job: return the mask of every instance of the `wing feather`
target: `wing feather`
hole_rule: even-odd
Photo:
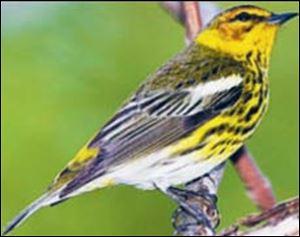
[[[214,92],[212,94],[205,92],[205,96],[194,95],[192,90],[173,91],[152,93],[148,95],[136,96],[135,100],[131,100],[129,104],[124,106],[116,116],[109,122],[89,145],[91,147],[100,146],[102,151],[100,155],[89,163],[67,186],[61,195],[63,197],[100,176],[105,172],[107,168],[123,162],[127,159],[138,159],[145,155],[158,150],[174,142],[187,135],[206,121],[216,116],[238,101],[242,92],[242,86],[241,81],[239,78],[229,86],[222,80],[223,90],[210,89]],[[201,93],[198,87],[198,93]],[[198,97],[198,100],[193,99]],[[216,82],[215,86],[218,86]]]

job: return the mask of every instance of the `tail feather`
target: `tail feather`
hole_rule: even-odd
[[[4,236],[8,234],[19,226],[26,220],[36,212],[43,207],[50,205],[59,201],[59,195],[57,194],[49,194],[49,193],[44,195],[35,201],[27,207],[10,222],[5,228],[1,236]]]

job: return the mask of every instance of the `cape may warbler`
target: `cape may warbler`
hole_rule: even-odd
[[[200,32],[189,46],[150,76],[93,139],[88,142],[58,176],[45,194],[27,208],[10,223],[4,232],[6,234],[16,227],[32,214],[42,207],[56,204],[69,198],[94,189],[120,184],[133,185],[142,189],[158,189],[170,195],[172,187],[190,181],[207,173],[232,155],[253,133],[260,122],[268,106],[269,88],[267,77],[271,52],[277,32],[281,25],[298,14],[294,13],[277,14],[254,6],[239,6],[223,12],[217,16]]]

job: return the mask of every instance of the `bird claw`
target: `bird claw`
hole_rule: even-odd
[[[214,230],[219,223],[219,217],[216,204],[217,200],[217,196],[209,193],[201,192],[198,193],[191,190],[187,190],[179,189],[174,187],[170,187],[167,191],[170,196],[179,203],[180,207],[173,213],[172,223],[174,227],[178,233],[189,233],[189,230],[193,229],[193,230],[197,229],[197,233],[214,233]]]

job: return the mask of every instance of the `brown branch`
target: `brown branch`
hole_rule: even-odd
[[[255,215],[251,215],[243,219],[236,224],[220,233],[219,236],[282,236],[299,236],[299,196],[293,199],[277,205],[272,208],[265,211],[260,214]]]
[[[200,11],[199,3],[196,1],[187,1],[182,3],[183,5],[184,20],[186,32],[186,36],[187,44],[189,44],[191,43],[193,38],[195,37],[202,27],[202,22],[201,18]]]
[[[261,171],[252,157],[245,147],[242,147],[238,152],[231,157],[231,161],[232,161],[234,165],[236,170],[245,186],[249,196],[252,201],[256,204],[258,208],[262,210],[266,210],[272,208],[276,204],[276,200],[274,195],[272,189],[271,185],[267,178],[263,175]]]

